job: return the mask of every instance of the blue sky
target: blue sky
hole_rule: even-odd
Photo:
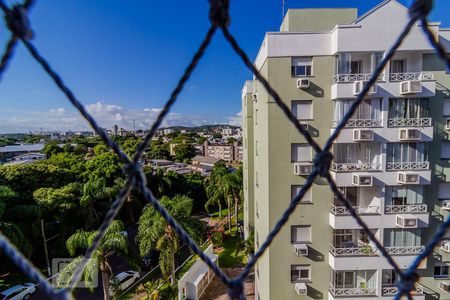
[[[209,25],[207,0],[186,0],[160,1],[136,0],[132,1],[116,0],[37,0],[29,18],[36,35],[33,42],[42,54],[61,75],[77,96],[99,120],[102,125],[109,128],[114,123],[130,128],[134,117],[138,128],[148,127],[166,100],[201,41]],[[0,132],[34,131],[39,129],[76,130],[84,127],[67,101],[21,45],[9,68],[0,81]],[[166,125],[182,124],[193,125],[208,123],[239,122],[240,94],[243,82],[252,77],[219,33],[218,33],[201,63],[178,100]],[[265,32],[278,30],[281,20],[281,0],[231,0],[232,23],[230,29],[251,58],[255,57]],[[360,15],[382,0],[287,0],[287,8],[326,7],[358,7]],[[443,27],[450,27],[449,0],[437,0],[431,19],[442,21]],[[0,46],[2,50],[9,34],[2,24],[0,28]],[[412,0],[401,0],[402,4],[409,5]]]

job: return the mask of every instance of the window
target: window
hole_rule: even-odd
[[[291,162],[311,162],[312,160],[312,149],[310,145],[306,143],[302,144],[291,144]]]
[[[450,200],[450,183],[448,182],[442,182],[440,183],[439,184],[439,188],[438,199],[441,201],[446,200]]]
[[[381,120],[382,103],[382,99],[378,98],[373,99],[364,99],[357,108],[355,112],[350,119],[367,120]],[[346,114],[350,108],[354,101],[355,100],[338,100],[334,102],[334,112],[333,121],[337,122],[341,122],[341,121]]]
[[[438,265],[434,267],[434,277],[441,278],[449,278],[449,267],[446,265]]]
[[[406,60],[392,60],[391,62],[390,69],[390,73],[405,73],[406,71]]]
[[[254,117],[255,125],[259,124],[258,123],[258,109],[255,109],[255,113]]]
[[[258,203],[256,200],[255,205],[256,214],[257,218],[259,218],[259,214]]]
[[[312,101],[310,100],[304,100],[300,101],[292,101],[291,108],[291,110],[298,120],[309,120],[313,119],[313,108]]]
[[[255,155],[258,156],[259,155],[258,152],[258,141],[255,141]]]
[[[351,61],[350,64],[350,74],[359,74],[363,73],[360,71],[362,70],[361,65],[361,60],[357,60],[355,61]]]
[[[442,141],[441,144],[441,159],[450,159],[450,141]]]
[[[422,245],[421,240],[421,229],[385,229],[384,236],[384,245],[387,247],[413,247]]]
[[[299,282],[310,281],[311,279],[311,270],[310,265],[291,265],[291,281],[294,282]]]
[[[447,99],[444,99],[443,111],[443,115],[446,116],[450,116],[450,98],[445,98]]]
[[[418,205],[423,203],[423,186],[393,186],[389,187],[386,187],[386,204],[395,206],[400,205]]]
[[[312,76],[312,57],[295,57],[297,58],[292,58],[292,65],[291,72],[293,76]]]
[[[311,241],[311,226],[307,225],[303,226],[297,225],[293,225],[295,226],[291,226],[291,243],[293,244],[306,243],[310,243]]]
[[[396,286],[397,282],[396,281],[396,274],[394,270],[390,269],[386,270],[383,270],[382,273],[382,286],[385,287],[392,286]]]
[[[426,98],[405,98],[407,99],[399,98],[389,99],[389,106],[388,119],[403,119],[408,118],[406,119],[429,118],[429,100]]]
[[[301,198],[300,203],[312,203],[312,186],[304,195],[302,199]],[[298,195],[300,191],[303,186],[301,185],[292,185],[291,188],[291,200],[292,200]]]
[[[341,192],[352,205],[353,206],[358,206],[358,196],[357,188],[355,187],[341,187],[339,188],[338,188]],[[342,202],[341,202],[337,196],[337,195],[334,194],[334,205],[337,206],[343,206]]]
[[[387,162],[424,162],[428,161],[428,143],[387,143],[387,149],[386,153],[387,157]]]

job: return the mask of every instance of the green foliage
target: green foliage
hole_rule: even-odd
[[[55,154],[63,152],[63,149],[59,146],[57,142],[50,142],[45,145],[42,151],[44,153],[48,156],[46,157],[50,157]]]
[[[169,145],[161,140],[156,140],[151,142],[149,149],[146,153],[146,158],[151,159],[164,159],[168,160],[171,159],[169,148]]]
[[[230,144],[234,144],[236,141],[236,139],[232,137],[228,137],[230,138],[227,138],[227,143]]]
[[[188,143],[182,143],[178,144],[174,147],[175,155],[174,157],[176,162],[184,162],[185,160],[189,160],[193,158],[196,154],[195,149],[193,145]]]
[[[106,179],[108,182],[113,183],[114,179],[121,176],[121,166],[119,165],[119,161],[117,157],[114,153],[108,152],[102,152],[104,153],[97,154],[91,159],[86,162],[85,166],[86,170],[85,173],[85,177],[91,180],[96,180],[102,178]],[[98,145],[96,151],[94,148],[94,152],[98,151],[102,145]]]
[[[33,193],[33,197],[36,201],[38,205],[48,210],[52,210],[59,209],[63,210],[72,209],[78,206],[77,199],[79,198],[81,189],[81,184],[74,182],[60,188],[42,188],[38,189]]]

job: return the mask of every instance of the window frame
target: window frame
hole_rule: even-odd
[[[296,117],[297,120],[306,121],[310,121],[314,120],[314,105],[312,100],[292,100],[291,103],[291,110],[292,114]],[[296,105],[299,105],[297,104],[308,105],[308,103],[310,108],[309,117],[307,118],[299,118],[299,116],[297,114],[297,109]]]
[[[312,204],[313,202],[313,194],[312,187],[310,187],[303,197],[299,202],[299,204]],[[298,193],[297,189],[301,189],[304,185],[294,184],[295,185],[291,185],[291,201],[293,201],[293,200]]]
[[[294,77],[310,77],[314,76],[313,67],[314,62],[314,58],[311,56],[299,56],[297,57],[292,57],[291,60],[291,75]],[[306,62],[301,62],[296,65],[294,65],[294,60],[296,59],[310,59],[310,61]],[[304,74],[298,73],[297,72],[297,68],[304,68]]]
[[[450,278],[449,267],[448,265],[436,265],[434,266],[434,270],[433,277],[435,278],[442,279],[446,278]],[[446,269],[446,273],[448,274],[444,274],[443,269]],[[439,274],[436,274],[437,269],[439,269]]]
[[[310,225],[291,225],[291,244],[295,245],[300,244],[311,244],[312,242],[312,226]],[[309,230],[309,238],[308,240],[300,241],[294,241],[293,239],[292,230],[296,228],[308,228]]]
[[[294,264],[296,265],[291,265],[291,274],[290,272],[291,281],[292,283],[305,282],[311,282],[312,277],[311,270],[311,265],[299,264]],[[301,273],[302,271],[306,271],[308,272],[308,276],[307,278],[303,278],[301,277]],[[298,277],[293,276],[293,272],[298,272]]]

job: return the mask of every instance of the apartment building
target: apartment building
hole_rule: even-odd
[[[450,201],[450,119],[450,77],[422,32],[420,26],[416,25],[349,122],[333,146],[332,174],[339,187],[352,203],[359,214],[401,268],[406,269],[421,252],[439,224],[449,216]],[[386,0],[360,17],[356,9],[297,9],[288,11],[278,32],[267,32],[254,64],[318,143],[323,145],[399,34],[408,20],[408,9],[395,0]],[[333,195],[325,180],[317,179],[277,237],[256,265],[255,282],[258,299],[393,299],[397,291],[398,279],[391,267],[338,200]],[[256,250],[260,246],[306,180],[312,168],[313,150],[284,115],[259,82],[254,80],[246,82],[242,91],[244,159],[244,211],[246,236],[254,231]],[[415,289],[414,299],[450,299],[450,244],[444,241],[419,267],[420,280]],[[430,23],[430,30],[450,49],[450,30],[440,28],[440,23]]]

